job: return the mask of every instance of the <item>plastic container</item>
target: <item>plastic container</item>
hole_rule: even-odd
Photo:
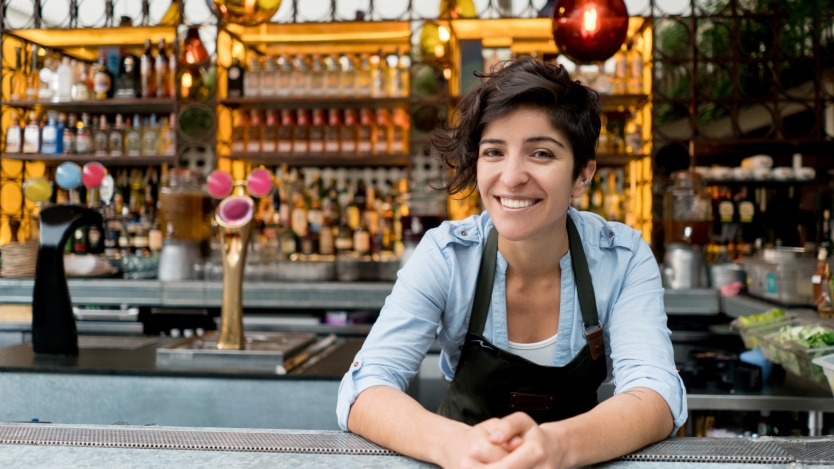
[[[756,335],[752,333],[753,331],[775,325],[782,325],[788,323],[795,318],[787,315],[785,316],[777,317],[761,321],[754,322],[750,324],[741,324],[738,319],[731,322],[731,328],[738,331],[746,348],[752,350],[760,347],[761,346]]]
[[[795,342],[780,342],[776,339],[781,328],[785,326],[820,326],[820,324],[808,321],[794,320],[780,325],[775,324],[769,327],[758,329],[751,332],[758,338],[764,356],[769,360],[782,365],[785,369],[816,383],[825,386],[826,378],[823,368],[813,363],[813,359],[834,354],[834,346],[808,349]]]
[[[770,361],[776,364],[782,364],[786,352],[781,345],[775,338],[781,328],[785,326],[793,326],[806,325],[797,319],[782,321],[769,324],[761,327],[748,329],[747,333],[752,336],[751,341],[761,348],[763,355]]]
[[[826,379],[830,388],[833,396],[834,394],[834,354],[816,358],[812,360],[812,364],[820,368],[824,373]]]

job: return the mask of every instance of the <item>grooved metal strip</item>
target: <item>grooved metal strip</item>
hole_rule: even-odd
[[[628,461],[658,462],[733,463],[774,464],[789,463],[795,460],[785,448],[772,442],[746,439],[688,438],[676,438],[659,442],[629,455],[624,456],[619,460]]]
[[[158,449],[228,451],[371,455],[396,455],[396,453],[376,445],[354,434],[337,432],[319,433],[281,433],[255,432],[166,430],[141,427],[132,429],[124,428],[93,428],[53,426],[46,424],[12,424],[0,426],[0,444],[79,446]]]
[[[834,464],[834,437],[824,437],[814,438],[783,440],[772,439],[773,442],[784,449],[788,453],[799,463],[828,464]]]

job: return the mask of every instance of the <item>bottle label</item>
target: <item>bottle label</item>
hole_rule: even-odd
[[[77,136],[75,143],[75,149],[77,153],[82,154],[86,154],[91,152],[91,141],[89,135],[83,134]]]
[[[123,152],[123,146],[122,135],[118,132],[114,132],[110,134],[108,141],[109,147],[109,154],[112,156],[122,156]]]
[[[291,227],[297,236],[301,237],[306,235],[308,226],[307,223],[307,218],[304,208],[295,208],[292,213]]]
[[[752,222],[755,212],[755,208],[753,202],[749,201],[742,201],[739,205],[739,218],[742,223],[748,223]]]
[[[332,230],[329,227],[325,227],[325,229],[321,230],[319,237],[319,253],[323,255],[330,255],[334,254],[334,242]]]
[[[293,143],[293,149],[292,151],[296,153],[307,153],[309,150],[309,146],[307,141],[301,140],[295,140]]]
[[[27,125],[24,130],[23,143],[23,153],[37,153],[39,150],[40,134],[38,126]]]
[[[7,133],[6,140],[5,153],[21,153],[21,134],[20,127],[11,127]]]
[[[228,76],[230,80],[236,80],[240,78],[240,68],[238,67],[230,67],[228,71]]]
[[[734,205],[731,201],[726,200],[719,203],[719,207],[718,208],[720,220],[722,222],[732,222],[735,210]]]
[[[321,153],[325,150],[324,149],[323,141],[321,140],[315,139],[317,140],[311,140],[309,144],[309,151],[312,153]]]
[[[366,231],[356,231],[354,234],[354,243],[355,249],[358,253],[363,254],[367,254],[370,250],[370,234]]]
[[[105,95],[110,90],[111,84],[111,80],[109,76],[101,71],[94,74],[93,88],[94,92],[98,95]]]
[[[142,154],[146,156],[153,155],[157,154],[157,138],[154,132],[146,132],[143,139],[142,148]]]
[[[43,128],[42,139],[42,153],[47,154],[54,154],[57,150],[57,129],[52,126],[47,126]]]
[[[323,215],[321,210],[315,209],[311,209],[308,213],[308,218],[310,230],[314,233],[320,233],[323,222]]]
[[[340,251],[347,251],[351,250],[353,246],[353,242],[351,238],[345,237],[339,237],[335,239],[335,246],[336,250]]]
[[[267,136],[265,133],[264,138],[262,144],[261,151],[267,153],[274,153],[276,150],[276,144],[275,140],[271,135]]]
[[[127,138],[127,156],[141,156],[141,144],[140,137],[138,133],[130,133]]]

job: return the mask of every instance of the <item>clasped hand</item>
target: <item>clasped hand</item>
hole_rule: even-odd
[[[528,415],[522,412],[517,412],[501,419],[494,418],[480,423],[470,428],[458,439],[450,444],[446,451],[448,456],[443,467],[450,469],[484,468],[489,469],[562,469],[565,465],[564,442],[546,432]]]

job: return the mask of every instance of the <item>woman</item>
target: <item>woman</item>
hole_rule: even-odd
[[[449,467],[558,468],[592,464],[625,454],[671,435],[686,419],[685,390],[675,370],[658,268],[649,248],[636,230],[569,207],[570,197],[579,197],[587,188],[596,168],[594,157],[600,128],[600,105],[597,93],[573,81],[562,66],[521,58],[492,74],[457,105],[455,127],[440,129],[433,143],[453,173],[447,188],[451,194],[477,183],[486,213],[457,222],[447,222],[427,233],[402,271],[377,321],[340,386],[337,413],[341,427],[408,456]],[[404,393],[436,335],[442,349],[441,369],[452,382],[437,415],[426,410]],[[615,395],[597,406],[596,388],[612,375],[616,386]]]

